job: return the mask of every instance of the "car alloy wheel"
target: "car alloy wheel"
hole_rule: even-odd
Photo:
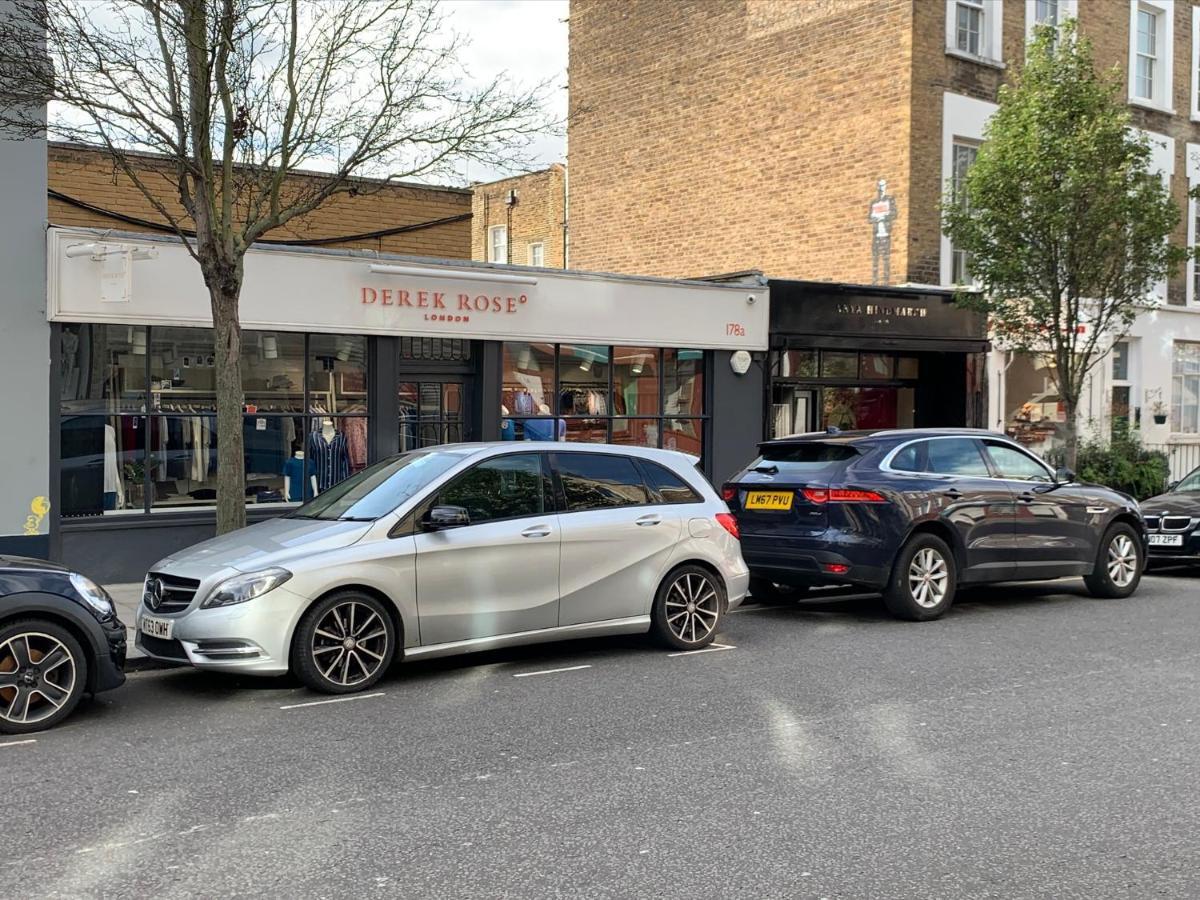
[[[311,654],[316,668],[324,678],[342,687],[351,687],[370,680],[388,660],[388,631],[380,615],[374,609],[354,600],[348,599],[329,608],[316,624],[312,637]]]
[[[1137,573],[1139,559],[1137,551],[1132,539],[1126,533],[1117,533],[1110,542],[1107,551],[1107,569],[1109,577],[1118,588],[1127,588],[1133,581]]]
[[[74,653],[56,637],[37,631],[28,631],[11,635],[0,646],[0,718],[5,724],[25,728],[45,723],[61,711],[72,700],[80,673]]]
[[[717,590],[706,576],[694,571],[681,573],[672,583],[665,596],[666,622],[672,633],[681,641],[690,644],[703,640],[713,632],[719,619],[721,600]]]
[[[931,547],[922,547],[914,556],[909,566],[908,577],[909,589],[913,599],[919,606],[928,609],[936,608],[945,598],[949,582],[949,573],[946,561],[938,551]]]

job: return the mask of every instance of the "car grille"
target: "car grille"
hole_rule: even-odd
[[[1152,531],[1173,532],[1182,532],[1187,531],[1194,521],[1189,516],[1146,516],[1145,519],[1148,530]]]
[[[200,585],[199,580],[182,578],[161,573],[150,572],[147,577],[144,588],[143,600],[147,608],[156,613],[163,614],[179,613],[187,609],[191,603]],[[161,590],[156,593],[151,587],[156,580],[161,583]]]
[[[151,655],[185,662],[189,661],[181,643],[177,640],[169,640],[153,637],[142,633],[139,638],[144,649]]]

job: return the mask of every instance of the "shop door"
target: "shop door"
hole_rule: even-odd
[[[775,384],[770,425],[770,437],[776,438],[794,434],[811,432],[816,430],[815,414],[816,410],[816,390],[784,384]]]
[[[398,386],[399,416],[399,451],[405,452],[438,445],[472,440],[467,404],[470,396],[468,376],[439,374],[427,376],[404,376]]]

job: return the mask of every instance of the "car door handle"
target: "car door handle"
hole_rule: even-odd
[[[537,538],[546,537],[551,534],[551,527],[544,525],[538,525],[529,527],[521,532],[521,536],[528,538]]]
[[[655,526],[661,524],[662,521],[661,516],[652,514],[650,515],[644,515],[636,520],[636,524],[639,526]]]
[[[954,500],[959,499],[964,495],[961,491],[955,488],[952,488],[943,492],[943,496]]]
[[[1031,503],[1038,499],[1036,495],[1028,490],[1019,495],[1018,499],[1024,503]]]

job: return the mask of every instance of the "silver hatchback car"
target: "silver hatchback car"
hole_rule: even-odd
[[[293,671],[310,689],[343,694],[373,686],[395,658],[426,658],[529,643],[648,631],[675,650],[699,649],[714,640],[724,612],[743,601],[749,575],[741,555],[736,521],[688,456],[670,451],[601,445],[509,442],[442,446],[387,459],[344,481],[289,515],[196,545],[159,562],[148,575],[137,615],[137,645],[150,656],[214,670],[270,675]]]

